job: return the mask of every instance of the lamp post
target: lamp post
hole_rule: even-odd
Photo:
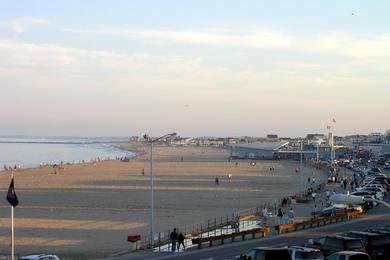
[[[154,243],[154,185],[153,164],[153,143],[157,142],[158,141],[167,137],[174,136],[177,134],[175,133],[171,133],[157,138],[151,138],[147,135],[144,135],[144,138],[147,139],[150,144],[150,181],[151,201],[150,224],[150,246],[153,253]]]

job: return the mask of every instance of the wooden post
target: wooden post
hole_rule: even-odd
[[[186,230],[186,225],[184,225],[184,234],[183,232],[184,238],[184,247],[186,248],[187,247],[187,243],[186,234],[187,233]]]
[[[210,237],[209,230],[210,232],[210,222],[208,218],[208,222],[207,226],[208,224],[207,231],[208,237]]]
[[[161,232],[159,232],[158,235],[158,250],[160,253],[161,249]]]
[[[169,229],[167,235],[168,233],[168,242],[169,240],[168,245],[168,252],[171,251],[171,247],[172,249],[171,244],[170,235],[170,231]]]
[[[216,217],[214,220],[214,236],[216,236],[217,225],[216,222]]]

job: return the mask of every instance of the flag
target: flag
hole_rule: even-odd
[[[16,207],[17,206],[19,202],[15,191],[14,184],[14,180],[12,176],[11,182],[8,189],[7,195],[6,197],[8,202],[14,207]]]

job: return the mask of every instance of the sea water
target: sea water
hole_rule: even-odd
[[[15,165],[24,168],[29,168],[49,164],[58,164],[62,161],[64,163],[74,163],[87,162],[99,159],[113,159],[118,158],[131,157],[135,155],[133,152],[122,150],[112,145],[112,143],[126,142],[126,139],[121,140],[116,138],[58,138],[6,137],[0,137],[0,170],[2,170],[4,165],[14,167]]]

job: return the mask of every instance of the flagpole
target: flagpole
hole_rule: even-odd
[[[14,207],[15,206],[11,205],[11,260],[14,260]],[[14,176],[12,170],[11,173],[11,183],[13,180]]]
[[[12,247],[11,252],[12,252],[11,255],[11,259],[14,260],[14,208],[15,207],[11,206],[11,249]]]

